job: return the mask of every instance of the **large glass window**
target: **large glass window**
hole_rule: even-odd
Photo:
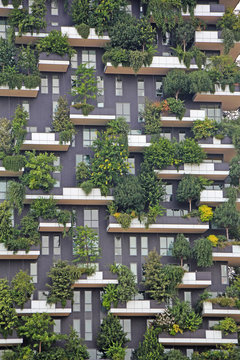
[[[130,122],[130,103],[116,103],[116,116],[119,117],[124,117],[127,122]]]
[[[210,119],[212,119],[220,122],[221,120],[222,115],[220,105],[214,104],[204,104],[200,105],[200,107],[201,110],[205,110],[206,116],[207,117]]]
[[[93,67],[95,70],[96,68],[96,51],[94,50],[83,50],[82,53],[82,63],[87,65],[88,68]]]
[[[174,237],[160,237],[160,255],[163,256],[171,256],[172,254],[172,249],[174,241]]]

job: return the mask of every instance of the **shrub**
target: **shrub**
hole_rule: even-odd
[[[90,12],[89,1],[87,0],[73,0],[71,6],[71,14],[72,20],[75,25],[84,23],[86,24],[89,22],[90,18]]]
[[[192,130],[195,139],[198,140],[204,139],[216,135],[218,128],[217,123],[216,121],[211,119],[205,118],[205,120],[196,120],[193,125]]]
[[[134,295],[137,295],[136,279],[135,275],[132,272],[127,266],[123,265],[115,265],[115,264],[110,266],[110,270],[113,274],[117,274],[118,276],[117,294],[117,298],[119,302],[126,302],[132,299]]]
[[[202,318],[200,315],[196,314],[194,310],[193,310],[188,302],[181,302],[180,300],[176,299],[175,304],[167,309],[173,318],[175,323],[180,327],[178,328],[184,331],[195,331],[198,329],[202,322]],[[170,335],[175,335],[175,333],[174,328],[170,329]]]
[[[26,159],[24,155],[11,155],[4,157],[3,162],[3,166],[4,166],[6,170],[16,172],[20,171],[24,167],[26,163]]]
[[[89,180],[82,182],[80,185],[80,186],[85,193],[86,195],[90,194],[90,193],[94,187],[94,185],[92,181],[90,180]]]
[[[147,328],[146,332],[145,332],[143,341],[139,344],[138,348],[134,351],[133,350],[132,359],[135,360],[143,360],[158,359],[162,359],[163,357],[164,348],[163,348],[162,344],[159,343],[158,338],[158,332],[152,327],[148,328]]]
[[[15,111],[14,117],[12,121],[12,130],[11,128],[12,141],[14,145],[14,153],[19,154],[20,149],[24,141],[27,132],[26,128],[27,124],[29,115],[27,111],[25,111],[21,105],[18,105]]]
[[[190,258],[191,256],[191,249],[189,241],[187,240],[183,234],[178,234],[175,241],[174,240],[172,251],[172,255],[177,258],[180,258],[181,264],[182,267],[183,265],[183,260],[186,260]]]
[[[213,235],[210,235],[206,238],[211,241],[213,247],[216,247],[218,244],[218,239],[219,241],[218,237],[212,234]]]
[[[231,160],[230,165],[229,174],[231,182],[231,185],[235,186],[239,186],[240,184],[240,155],[237,155]]]
[[[158,142],[155,142],[151,144],[148,148],[144,149],[144,159],[148,164],[150,168],[155,169],[159,169],[159,170],[163,169],[163,168],[173,164],[174,160],[174,145],[167,139],[163,138],[159,138]]]
[[[200,214],[200,219],[202,222],[206,222],[212,220],[213,216],[213,213],[212,208],[206,205],[201,205],[198,209],[198,210]]]
[[[188,138],[183,141],[179,143],[179,149],[177,145],[176,147],[177,153],[176,152],[175,158],[182,162],[183,163],[198,164],[198,165],[206,158],[206,154],[202,148],[198,145],[194,139]]]
[[[75,26],[79,35],[84,39],[87,39],[89,35],[90,31],[90,27],[86,24],[83,23]]]
[[[0,243],[5,243],[6,245],[6,241],[12,239],[13,235],[12,218],[12,214],[10,206],[10,203],[6,201],[2,201],[4,202],[0,203]]]
[[[71,141],[73,137],[76,132],[73,124],[70,120],[70,111],[66,98],[60,96],[57,103],[57,107],[54,113],[54,115],[52,125],[54,131],[59,133],[60,135],[60,143]]]
[[[161,130],[161,113],[162,109],[161,108],[160,103],[152,102],[146,98],[145,103],[144,111],[140,114],[144,120],[144,125],[145,133],[148,134],[160,134]]]
[[[16,208],[18,210],[18,214],[20,215],[22,211],[23,207],[23,203],[25,198],[25,187],[22,183],[14,181],[10,181],[8,182],[7,191],[7,195],[6,197],[12,207]]]
[[[186,109],[183,101],[178,99],[173,98],[169,97],[171,98],[167,98],[166,100],[170,109],[169,111],[172,113],[174,113],[179,120],[183,120],[182,119],[185,113]]]
[[[48,198],[50,199],[40,198],[39,198],[33,201],[31,205],[30,210],[31,214],[36,218],[42,217],[42,218],[47,220],[49,219],[53,219],[56,217],[57,213],[56,204],[56,200],[53,199],[53,197]]]
[[[12,151],[12,146],[11,127],[11,122],[6,118],[0,118],[0,152],[1,158],[2,158],[7,155],[10,155]]]
[[[77,164],[76,171],[76,179],[78,183],[79,184],[90,179],[91,174],[89,165],[82,161]]]
[[[0,309],[1,307],[0,316],[0,332],[6,340],[7,336],[12,334],[13,330],[17,324],[18,318],[14,306],[10,288],[6,279],[0,279]]]
[[[197,266],[202,267],[208,267],[212,265],[213,264],[212,255],[212,244],[210,240],[206,238],[201,238],[194,241],[193,253],[195,258],[197,262]]]
[[[32,277],[22,270],[20,270],[11,281],[11,294],[12,298],[16,305],[21,306],[19,307],[23,308],[24,304],[30,299],[35,289],[35,287],[33,283],[32,282]]]
[[[220,330],[223,331],[225,335],[227,335],[238,331],[238,327],[234,319],[230,318],[226,318],[224,319],[219,321],[219,324],[214,326],[215,331],[216,330]]]
[[[114,215],[117,221],[121,226],[123,229],[127,229],[131,226],[130,225],[133,218],[131,215],[132,214],[122,213],[115,213]]]
[[[45,52],[49,55],[50,54],[56,54],[62,56],[66,55],[66,53],[70,57],[73,55],[74,51],[68,42],[68,38],[66,34],[62,35],[61,31],[53,30],[45,37],[40,39],[37,45],[38,50],[41,52]]]

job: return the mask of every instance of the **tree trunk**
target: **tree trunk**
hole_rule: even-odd
[[[176,100],[178,100],[178,98],[180,90],[179,89],[176,93],[176,97],[175,95]]]
[[[40,340],[39,345],[39,353],[41,353],[41,348],[42,342]]]
[[[184,39],[183,44],[183,49],[185,53],[186,51],[186,41]]]
[[[226,228],[226,235],[228,241],[229,239],[229,230],[230,229]]]
[[[180,262],[182,268],[183,266],[183,257],[180,258],[181,264]]]
[[[189,212],[193,211],[192,210],[192,199],[190,199],[188,200],[189,204]]]

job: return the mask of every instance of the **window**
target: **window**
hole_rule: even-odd
[[[92,341],[92,320],[88,319],[90,320],[85,320],[85,340],[88,341]]]
[[[29,3],[29,15],[32,11],[32,9],[31,8],[33,4],[34,0],[30,0],[28,1]]]
[[[57,108],[58,104],[58,102],[57,101],[53,101],[52,104],[52,110],[53,116]]]
[[[80,310],[80,291],[73,291],[73,311],[75,312],[79,312]]]
[[[188,210],[184,209],[167,209],[166,214],[166,216],[174,216],[178,217],[182,216],[181,217],[188,214]]]
[[[126,9],[126,13],[129,13],[127,14],[132,15],[132,5],[130,1],[129,1],[125,8]]]
[[[54,236],[53,239],[53,255],[57,256],[61,256],[61,251],[60,240],[60,236]]]
[[[33,283],[37,283],[37,263],[30,263],[30,275],[33,279]]]
[[[84,162],[85,164],[89,164],[90,162],[90,156],[88,155],[76,154],[76,167],[80,162]]]
[[[219,321],[217,320],[210,320],[208,321],[209,327],[209,329],[213,328],[214,326],[219,324]]]
[[[29,133],[36,133],[37,131],[37,127],[35,127],[29,126],[31,127],[26,127],[26,131]]]
[[[174,237],[160,237],[160,255],[163,256],[172,256],[172,248],[174,241]]]
[[[95,70],[96,68],[96,51],[94,50],[83,50],[82,53],[82,63],[87,65],[88,68],[93,67]]]
[[[143,97],[145,96],[144,85],[144,80],[142,79],[138,79],[137,84],[137,91],[138,97]]]
[[[142,237],[141,238],[141,255],[143,256],[147,256],[148,254],[148,237],[144,237],[146,236]]]
[[[186,349],[186,356],[190,359],[191,359],[194,351],[193,349]]]
[[[49,236],[42,236],[42,255],[49,255]]]
[[[48,94],[48,76],[46,75],[42,75],[41,78],[41,94]]]
[[[118,77],[116,77],[115,80],[115,95],[118,96],[122,96],[123,94],[123,88],[122,79]]]
[[[161,137],[162,137],[171,141],[171,133],[172,132],[164,131],[160,133]]]
[[[120,322],[124,332],[125,332],[127,337],[131,342],[131,319],[120,319]]]
[[[6,39],[7,30],[9,27],[9,25],[7,25],[7,19],[0,19],[0,37],[4,39]]]
[[[88,128],[84,128],[83,133],[83,146],[85,147],[89,147],[93,145],[93,141],[97,138],[97,131],[96,129]]]
[[[121,237],[117,236],[115,237],[114,238],[114,252],[115,256],[121,256],[122,254],[122,246]]]
[[[53,331],[57,334],[61,334],[61,319],[55,319],[54,322],[55,323],[53,327]]]
[[[134,175],[135,173],[135,158],[128,158],[128,160],[127,160],[129,165],[128,174],[130,174]]]
[[[186,133],[184,132],[179,132],[179,142],[182,141],[184,141],[186,138]]]
[[[22,107],[28,114],[28,120],[29,118],[29,113],[30,109],[29,102],[26,100],[25,99],[22,103]]]
[[[130,103],[116,103],[116,116],[119,117],[124,117],[127,122],[130,122]]]
[[[184,300],[185,302],[189,302],[190,306],[192,304],[192,300],[191,293],[190,291],[184,291]]]
[[[143,116],[143,113],[145,108],[145,104],[141,103],[138,103],[138,122],[142,123],[142,122],[146,121],[145,120]]]
[[[227,265],[221,265],[221,283],[224,284],[228,284],[228,278],[227,269]]]
[[[173,188],[172,184],[167,184],[165,185],[164,186],[165,190],[165,194],[163,198],[164,203],[165,202],[169,202],[172,201]]]
[[[73,328],[77,333],[79,337],[81,337],[80,324],[80,319],[73,319]]]
[[[56,156],[56,158],[53,163],[53,165],[57,167],[58,166],[60,166],[60,156]],[[57,174],[55,173],[60,173],[60,170],[55,170],[54,173]]]
[[[0,180],[0,200],[4,200],[6,199],[7,185],[7,181],[5,180]]]
[[[137,263],[130,263],[130,269],[135,276],[135,281],[137,284]]]
[[[47,291],[38,291],[38,300],[47,300],[47,296],[49,292]]]
[[[51,0],[51,15],[58,15],[58,0]]]
[[[76,53],[72,55],[71,58],[71,66],[73,69],[77,69],[78,65],[78,54]]]
[[[104,107],[104,82],[103,77],[98,76],[97,79],[97,86],[98,90],[97,99],[97,106],[100,108]]]
[[[166,32],[164,37],[162,39],[162,45],[169,45],[170,43],[170,33]]]
[[[55,75],[53,75],[52,80],[52,93],[55,94],[59,94],[59,76]]]
[[[157,98],[159,96],[161,97],[163,94],[163,82],[162,77],[157,77],[156,80],[155,84],[156,94]]]
[[[98,228],[99,226],[99,222],[98,217],[99,219],[98,211],[97,209],[95,210],[84,209],[84,226],[86,226],[86,225],[91,228]]]
[[[129,240],[130,256],[136,256],[137,254],[137,241],[136,237],[134,237],[130,236]]]
[[[220,122],[222,117],[220,105],[212,104],[204,104],[200,105],[200,110],[205,110],[206,116],[207,117],[210,119],[212,119]]]
[[[92,310],[92,291],[85,291],[85,312],[91,312]]]

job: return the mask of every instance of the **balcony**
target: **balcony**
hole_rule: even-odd
[[[18,44],[22,44],[26,45],[31,44],[35,44],[38,40],[47,36],[49,34],[47,33],[39,33],[33,32],[32,35],[29,31],[29,33],[25,33],[20,36],[19,36],[18,32],[15,32],[15,43]]]
[[[221,4],[225,5],[226,8],[235,8],[239,2],[239,0],[219,0],[219,4]]]
[[[169,166],[163,170],[155,170],[158,178],[167,179],[181,179],[184,175],[189,174],[196,176],[202,176],[207,178],[211,180],[224,180],[229,174],[229,167],[228,163],[201,163],[200,165],[184,164],[180,166],[178,170],[173,166]]]
[[[151,144],[151,135],[128,135],[128,146],[129,152],[143,152],[144,148],[149,147]]]
[[[239,266],[240,264],[240,246],[238,245],[232,245],[222,248],[215,248],[212,255],[213,257],[213,261],[228,262],[228,265],[231,266]]]
[[[6,6],[3,5],[1,0],[0,1],[0,17],[8,17],[10,13],[13,9],[13,5],[11,4],[10,4]],[[21,4],[19,8],[22,8]]]
[[[178,284],[178,288],[197,288],[201,289],[202,288],[206,288],[212,285],[211,276],[211,272],[186,272],[183,277],[182,282],[179,286]]]
[[[144,223],[142,223],[137,219],[133,219],[128,229],[123,229],[121,226],[113,216],[110,216],[108,225],[107,230],[108,232],[117,233],[199,233],[203,233],[209,229],[209,224],[200,222],[197,218],[186,219],[179,216],[158,216],[155,224],[149,225],[149,229],[145,227]]]
[[[71,301],[67,299],[67,303],[65,308],[62,307],[61,304],[47,304],[46,300],[31,300],[26,303],[23,309],[18,309],[17,307],[16,311],[19,316],[26,315],[30,315],[36,313],[46,313],[50,315],[51,316],[58,316],[56,317],[65,316],[69,316],[71,313]]]
[[[21,176],[24,170],[24,168],[22,168],[22,170],[15,172],[16,171],[6,170],[2,165],[2,160],[0,160],[0,177],[17,177]]]
[[[57,133],[28,133],[25,140],[21,147],[21,150],[34,150],[55,151],[66,151],[68,150],[70,146],[70,142],[65,142],[61,144],[59,140],[59,134]]]
[[[93,274],[94,275],[89,276],[85,275],[82,275],[81,279],[80,279],[76,281],[75,282],[73,286],[75,288],[102,288],[108,285],[109,284],[118,284],[118,281],[116,275],[111,273],[110,271],[98,271]]]
[[[238,322],[240,321],[240,309],[238,309],[235,307],[222,307],[218,304],[213,303],[209,302],[205,301],[207,302],[203,302],[203,307],[202,316],[205,317],[230,317],[234,319]]]
[[[211,206],[216,206],[222,203],[227,201],[226,191],[224,190],[204,190],[201,192],[200,199],[200,203],[203,204],[207,204]],[[240,198],[237,198],[236,202],[236,206],[239,211],[240,209]]]
[[[82,38],[78,33],[75,27],[61,27],[61,31],[63,35],[67,34],[69,44],[72,46],[77,47],[104,47],[110,40],[109,36],[107,35],[100,36],[96,34],[95,29],[91,28],[90,30],[89,37],[86,39]]]
[[[220,140],[213,137],[205,139],[202,139],[198,142],[201,148],[208,154],[223,154],[224,156],[224,161],[229,162],[236,155],[236,151],[229,137],[225,137],[224,139]]]
[[[1,85],[0,88],[0,96],[3,97],[13,97],[32,98],[36,98],[38,94],[39,90],[39,87],[31,89],[29,89],[24,86],[21,87],[21,89],[16,88],[12,89],[10,89],[8,88],[10,87]]]
[[[12,335],[10,335],[6,338],[5,339],[1,333],[0,336],[0,347],[4,347],[13,346],[19,345],[23,343],[23,339],[18,337],[15,330],[14,330]]]
[[[236,86],[234,92],[230,92],[229,87],[230,86],[226,86],[225,90],[222,90],[220,86],[215,85],[215,93],[213,94],[209,93],[211,92],[206,92],[198,93],[193,97],[193,101],[196,102],[218,102],[222,104],[222,110],[224,111],[228,111],[237,110],[239,106],[239,102],[238,102],[240,95],[240,90],[239,86]]]
[[[20,251],[15,252],[7,250],[2,242],[1,244],[0,242],[0,259],[3,260],[31,260],[38,259],[38,258],[40,255],[39,247],[33,246],[29,252],[23,251],[22,250]]]
[[[55,54],[40,53],[38,67],[39,71],[44,72],[66,72],[68,68],[70,63],[67,55],[63,56],[63,57],[59,55]]]
[[[186,69],[186,67],[183,62],[181,63],[178,58],[179,57],[171,56],[154,56],[153,59],[152,64],[149,66],[143,67],[136,73],[139,75],[165,75],[169,72],[168,71],[174,68],[179,69]],[[125,67],[121,65],[118,65],[118,67],[114,67],[111,63],[107,63],[104,70],[105,74],[117,74],[132,75],[136,75],[132,68],[128,67]],[[193,62],[190,66],[189,70],[196,70],[198,69],[197,65]]]
[[[65,229],[63,224],[59,224],[56,220],[50,220],[40,219],[38,230],[40,232],[59,232],[63,233],[64,231],[68,232],[72,225],[70,222],[66,224]]]
[[[200,329],[193,332],[188,331],[181,334],[177,333],[174,337],[166,333],[159,334],[159,342],[164,345],[172,345],[185,346],[189,345],[194,346],[213,346],[227,344],[238,344],[237,333],[226,335],[220,331],[216,330],[206,330]]]
[[[213,4],[207,5],[197,4],[194,10],[194,16],[204,21],[205,23],[210,24],[215,24],[224,15],[225,11],[225,6],[221,4]],[[182,14],[183,18],[185,19],[185,18],[189,19],[190,17],[190,13],[188,12]]]
[[[70,115],[70,119],[73,124],[76,125],[96,125],[98,126],[105,125],[111,120],[115,120],[117,116],[113,115],[96,115],[91,114],[87,116],[86,116],[82,114],[75,114],[71,113]]]
[[[25,204],[29,204],[36,199],[41,198],[49,199],[51,197],[57,201],[57,204],[64,205],[106,205],[113,200],[113,196],[102,196],[99,188],[94,188],[87,196],[81,188],[74,187],[70,188],[66,187],[62,189],[63,193],[62,194],[54,193],[54,190],[62,190],[60,189],[54,189],[50,194],[46,194],[41,191],[31,191],[31,194],[26,194],[25,199]]]
[[[166,308],[165,304],[161,303],[162,304],[159,303],[155,300],[131,300],[133,301],[129,301],[126,303],[118,304],[118,308],[111,308],[109,312],[117,316],[151,316],[162,313],[166,310]]]
[[[205,110],[190,110],[188,116],[185,115],[182,120],[180,120],[174,116],[162,116],[161,119],[161,123],[162,127],[191,127],[193,124],[195,120],[204,120],[206,116]],[[188,109],[187,112],[189,111]]]
[[[221,31],[196,31],[195,34],[195,46],[202,50],[220,51],[222,55],[223,53],[224,55],[224,47],[223,40],[221,35]],[[234,47],[230,49],[229,55],[235,59],[237,58],[240,52],[240,42],[235,42]]]

